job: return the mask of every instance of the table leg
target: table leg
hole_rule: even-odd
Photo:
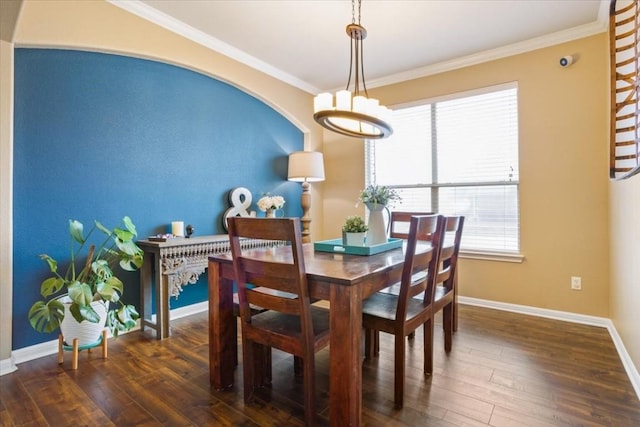
[[[361,355],[362,303],[361,286],[348,286],[332,285],[330,291],[330,415],[330,426],[360,426],[362,422],[362,359]]]
[[[230,388],[234,382],[234,372],[237,347],[237,322],[233,312],[233,281],[224,277],[219,263],[210,260],[208,264],[209,316],[209,350],[210,384],[217,390]],[[232,268],[230,265],[225,268]]]
[[[161,274],[159,279],[160,286],[158,286],[158,291],[156,299],[157,303],[156,316],[158,330],[157,331],[157,339],[162,339],[170,337],[170,313],[169,304],[168,285],[169,279],[166,274]]]
[[[147,257],[140,270],[140,312],[141,320],[140,322],[141,330],[144,331],[145,327],[150,320],[152,315],[152,285],[153,281],[152,276],[152,266],[155,255],[147,253]]]
[[[170,333],[169,329],[168,298],[168,278],[162,274],[162,262],[160,256],[155,256],[155,290],[156,320],[155,324],[156,334],[156,339],[160,340],[169,337]]]

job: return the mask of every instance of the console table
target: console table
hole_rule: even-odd
[[[208,265],[208,256],[230,252],[228,234],[221,234],[186,238],[172,238],[165,241],[153,241],[146,239],[137,241],[138,246],[145,252],[145,259],[140,272],[140,286],[141,292],[140,309],[141,329],[148,327],[155,330],[157,339],[162,339],[170,336],[169,296],[178,297],[183,287],[189,284],[195,284]],[[243,239],[241,246],[245,248],[272,247],[284,245],[284,242],[249,239]],[[156,319],[154,323],[152,316],[152,290],[155,290]]]

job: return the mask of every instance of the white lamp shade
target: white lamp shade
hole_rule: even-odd
[[[325,179],[323,160],[323,154],[319,152],[301,151],[290,153],[288,161],[288,181],[308,182],[321,181]]]

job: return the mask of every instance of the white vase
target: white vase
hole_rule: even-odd
[[[268,209],[265,216],[268,218],[276,218],[276,209]]]
[[[106,323],[108,307],[107,306],[108,302],[100,301],[92,301],[91,306],[96,312],[100,318],[99,322],[94,323],[84,320],[79,324],[70,312],[71,299],[67,297],[63,297],[59,300],[64,304],[65,312],[64,318],[60,325],[60,330],[67,345],[72,345],[74,339],[78,337],[78,341],[79,346],[83,346],[97,343]]]
[[[373,246],[385,243],[388,241],[387,234],[387,227],[385,222],[383,210],[388,210],[383,204],[369,203],[365,203],[369,211],[368,224],[368,229],[366,241],[367,246]]]

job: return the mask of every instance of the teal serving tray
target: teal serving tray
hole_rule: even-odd
[[[355,246],[343,245],[343,239],[336,239],[314,242],[314,250],[317,251],[335,253],[358,255],[367,256],[402,247],[403,239],[395,238],[390,238],[386,243],[370,246]]]

